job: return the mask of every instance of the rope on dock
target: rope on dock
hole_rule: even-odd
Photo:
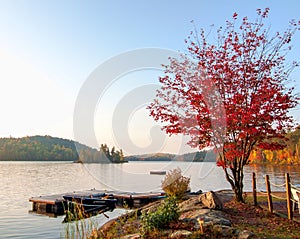
[[[268,195],[268,193],[261,190],[259,192],[263,194],[264,195]]]
[[[275,187],[284,187],[286,184],[285,183],[281,184],[276,184],[270,181],[270,184]]]
[[[284,197],[280,197],[276,195],[271,193],[271,196],[278,199],[282,200],[286,200],[286,198]],[[268,194],[268,193],[261,190],[259,192],[262,194],[267,196]]]
[[[286,198],[277,196],[278,195],[271,194],[272,197],[282,200],[286,200]]]
[[[300,189],[299,184],[295,185],[291,183],[290,184],[290,185],[292,188],[299,189],[300,192]]]
[[[295,191],[300,193],[300,184],[292,184],[290,178],[289,173],[285,173],[285,182],[281,184],[278,184],[270,181],[269,175],[265,175],[266,192],[265,190],[259,190],[260,194],[267,197],[268,201],[268,208],[271,213],[275,211],[274,210],[272,198],[279,199],[279,203],[281,206],[285,204],[284,202],[286,202],[287,214],[287,218],[291,220],[293,219],[293,212],[295,209],[297,203],[299,208],[300,204],[299,197],[299,194],[295,193]],[[256,177],[254,172],[252,175],[252,181],[254,200],[254,205],[258,205],[258,203],[256,197],[256,192],[258,192],[256,185]],[[274,189],[275,187],[274,193],[271,188],[271,184]],[[280,189],[279,191],[277,190]]]

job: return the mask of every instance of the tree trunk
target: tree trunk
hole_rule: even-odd
[[[235,187],[233,190],[235,194],[235,200],[238,202],[244,202],[243,193],[243,189],[239,187]]]
[[[235,194],[235,198],[237,202],[244,202],[243,193],[243,178],[244,176],[243,171],[243,167],[241,167],[239,168],[231,171],[234,175],[234,186],[232,188]]]
[[[238,169],[231,168],[232,175],[229,175],[227,168],[224,168],[225,174],[227,180],[230,184],[233,191],[235,195],[235,200],[238,202],[244,202],[243,193],[243,178],[244,176],[243,171],[243,167],[242,167]]]

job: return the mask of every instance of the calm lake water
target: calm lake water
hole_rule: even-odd
[[[62,223],[63,216],[55,218],[30,213],[32,206],[28,199],[33,196],[62,193],[95,188],[100,189],[127,191],[136,192],[161,191],[160,187],[161,181],[164,177],[160,175],[150,175],[149,170],[167,170],[179,167],[185,176],[191,177],[191,188],[194,192],[200,189],[204,191],[224,189],[229,189],[230,187],[225,178],[222,170],[212,163],[154,162],[132,162],[120,165],[99,165],[92,164],[88,165],[76,164],[68,162],[0,162],[0,238],[24,238],[28,239],[41,238],[64,238],[67,225]],[[258,188],[264,190],[264,175],[269,174],[272,182],[276,184],[282,184],[284,181],[284,173],[289,172],[294,184],[300,184],[300,167],[258,167],[253,166],[245,168],[245,191],[251,191],[251,173],[256,171],[258,180]],[[96,224],[100,225],[109,220],[102,215],[90,219]],[[116,216],[123,212],[122,210],[116,210],[106,214],[111,218]]]

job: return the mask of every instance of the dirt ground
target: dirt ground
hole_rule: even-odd
[[[225,204],[224,210],[228,217],[228,219],[232,221],[232,226],[241,230],[248,230],[252,232],[260,238],[276,238],[280,239],[287,238],[300,238],[300,222],[292,221],[269,212],[266,208],[257,207],[249,204],[239,203],[234,202],[236,201],[230,201]],[[258,204],[265,203],[265,202],[261,202]]]

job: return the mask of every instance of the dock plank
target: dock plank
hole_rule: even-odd
[[[47,214],[52,213],[57,213],[64,214],[65,212],[63,208],[66,205],[67,201],[64,197],[65,196],[72,198],[99,198],[108,196],[113,199],[117,199],[117,203],[116,203],[118,207],[123,207],[126,205],[132,207],[136,207],[146,203],[161,199],[165,194],[161,192],[149,192],[145,193],[139,192],[125,192],[111,191],[103,190],[91,189],[89,190],[85,190],[69,192],[61,194],[45,195],[30,198],[29,201],[33,203],[33,212],[36,212],[40,214],[47,213]]]
[[[55,194],[53,195],[47,195],[36,197],[31,197],[29,200],[30,202],[45,203],[54,205],[55,204],[58,202],[62,202],[64,201],[63,194]]]

